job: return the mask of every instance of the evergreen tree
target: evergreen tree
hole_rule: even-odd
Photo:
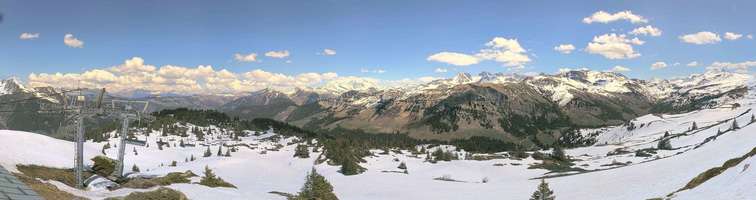
[[[694,130],[698,129],[696,122],[694,120],[693,124],[692,122],[691,131]]]
[[[309,151],[307,146],[306,145],[298,144],[295,150],[294,157],[305,158],[309,158]]]
[[[195,156],[194,158],[193,153],[190,157],[190,161],[194,161],[195,160]]]
[[[173,160],[169,166],[173,167],[177,166],[177,163],[174,159],[174,162]]]
[[[404,163],[406,162],[401,162],[398,167],[398,169],[402,169],[406,170],[407,168],[406,164]]]
[[[338,200],[338,198],[333,192],[333,186],[321,175],[313,168],[306,178],[303,186],[297,196],[292,199],[296,200]]]
[[[179,146],[183,148],[184,146],[185,148],[185,144],[183,140],[183,139],[181,139],[179,145]]]
[[[563,149],[559,146],[555,146],[552,153],[552,158],[556,160],[562,161],[566,161],[569,160]]]
[[[209,146],[208,146],[203,156],[204,157],[210,157],[212,154]]]
[[[227,157],[231,157],[230,150],[232,148],[227,148],[227,150],[224,156]]]
[[[229,187],[236,188],[235,186],[225,181],[219,177],[216,176],[208,166],[206,166],[205,169],[204,173],[204,177],[202,177],[199,183],[199,184],[211,187]]]
[[[361,173],[364,169],[355,161],[351,159],[349,159],[342,163],[340,170],[341,173],[345,175],[355,175]]]
[[[217,153],[217,156],[222,156],[222,145],[220,145]]]
[[[548,183],[547,184],[543,178],[542,181],[539,185],[537,189],[531,196],[530,200],[554,200],[555,198],[553,191],[549,188]]]
[[[750,123],[752,123],[756,122],[756,117],[753,113],[750,120]]]
[[[657,149],[667,150],[671,150],[672,148],[672,146],[668,138],[664,137],[662,139],[661,137],[657,145]]]
[[[135,165],[133,165],[132,170],[132,172],[140,172],[140,169]]]
[[[103,145],[103,147],[101,151],[101,152],[103,155],[107,155],[106,153],[106,149],[109,149],[110,148],[110,144],[109,143],[105,143],[107,144]]]

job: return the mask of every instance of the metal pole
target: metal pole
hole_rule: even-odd
[[[75,170],[76,182],[78,188],[83,188],[84,184],[82,179],[84,166],[83,163],[83,155],[84,133],[84,117],[81,109],[79,109],[78,118],[76,140]]]
[[[129,121],[129,116],[126,114],[122,114],[123,120],[122,124],[122,128],[120,138],[120,143],[118,155],[118,163],[116,167],[115,175],[119,177],[123,177],[124,159],[125,150],[126,142],[126,136],[128,131]]]

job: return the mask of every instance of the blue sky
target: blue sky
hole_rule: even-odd
[[[756,60],[756,41],[747,37],[756,32],[756,1],[473,1],[356,1],[289,1],[72,1],[0,0],[0,11],[5,16],[0,25],[0,75],[27,78],[30,73],[81,73],[88,70],[118,65],[133,57],[142,57],[145,63],[159,67],[165,65],[193,67],[207,65],[237,73],[259,69],[268,72],[295,75],[308,72],[324,73],[333,72],[341,76],[359,76],[390,80],[431,76],[450,76],[457,72],[542,72],[553,73],[564,67],[585,67],[597,70],[606,70],[618,65],[632,70],[624,73],[632,77],[643,78],[679,76],[702,71],[713,62],[739,63]],[[428,60],[429,56],[442,52],[454,52],[474,56],[495,36],[517,41],[530,61],[513,66],[483,58],[476,64],[461,66]],[[638,38],[645,42],[641,45],[631,45],[637,56],[621,59],[612,59],[586,50],[587,45],[597,36],[613,33],[626,35],[626,39]],[[634,23],[622,19],[605,23],[584,23],[583,19],[603,10],[611,15],[625,10],[645,19],[647,23]],[[699,45],[684,42],[678,37],[699,32],[713,32],[721,40],[708,44]],[[661,36],[633,35],[627,32],[649,25],[662,31]],[[82,48],[73,48],[64,44],[63,37],[68,33],[84,43]],[[233,58],[235,54],[257,53],[256,62],[239,62]],[[571,44],[576,48],[569,55],[553,50],[559,44]],[[289,51],[289,57],[279,59],[265,56],[266,51]],[[651,65],[656,62],[666,62],[666,68],[651,71]],[[37,38],[20,40],[21,33],[39,34]],[[727,31],[741,36],[735,40],[724,39]],[[322,55],[323,48],[335,50],[336,54],[329,56]],[[686,67],[692,60],[700,64],[696,67]],[[433,72],[437,68],[447,69],[446,73]]]

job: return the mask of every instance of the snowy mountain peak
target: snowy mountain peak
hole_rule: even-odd
[[[4,80],[0,81],[0,95],[11,94],[17,93],[20,92],[28,92],[28,91],[18,80],[14,78]]]
[[[456,76],[451,79],[451,82],[455,83],[462,84],[473,82],[473,78],[470,74],[466,73],[459,72]]]
[[[321,86],[316,89],[320,91],[333,94],[340,94],[345,92],[354,90],[359,91],[364,91],[372,89],[379,89],[383,88],[379,85],[378,80],[374,79],[355,77],[341,77],[341,78],[330,81]]]

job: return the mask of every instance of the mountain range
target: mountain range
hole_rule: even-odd
[[[128,99],[150,101],[150,111],[183,107],[195,109],[215,109],[244,119],[271,118],[309,129],[328,130],[337,129],[358,130],[371,133],[403,133],[415,138],[444,140],[459,139],[480,136],[526,143],[551,143],[565,134],[576,129],[622,124],[633,118],[651,113],[677,113],[713,107],[744,96],[747,92],[747,83],[753,78],[749,75],[722,71],[711,71],[682,78],[647,80],[629,78],[619,73],[584,70],[572,70],[555,74],[523,75],[484,72],[476,75],[460,73],[451,78],[435,80],[427,83],[392,87],[382,87],[373,81],[347,80],[337,83],[328,83],[316,88],[300,88],[287,93],[270,89],[265,89],[240,96],[194,95],[188,96],[176,95],[124,97],[112,95],[107,99]],[[60,90],[47,87],[28,89],[14,79],[0,82],[0,103],[8,100],[39,97],[33,104],[23,104],[25,110],[41,109],[46,106],[59,104],[60,96],[55,92]],[[8,121],[16,121],[20,118],[48,118],[32,114],[9,113],[0,113],[0,128],[27,128],[23,127],[8,127]],[[53,131],[56,120],[49,120],[48,128],[29,130],[41,132]],[[0,105],[3,110],[19,109],[18,104]]]

